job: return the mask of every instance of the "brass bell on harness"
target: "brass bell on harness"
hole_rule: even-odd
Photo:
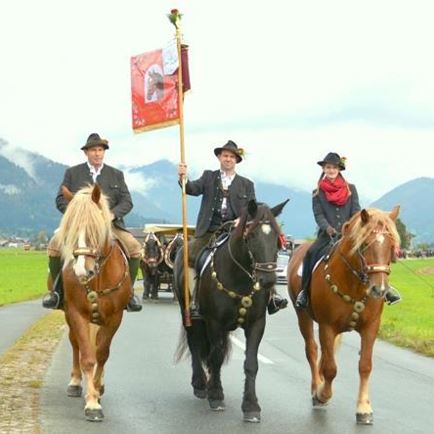
[[[94,311],[97,311],[98,309],[98,303],[94,302],[96,303],[92,303],[91,305],[91,309]]]
[[[259,282],[256,282],[253,287],[253,288],[255,291],[259,291],[261,289],[260,286]]]
[[[241,316],[245,316],[247,312],[247,309],[243,307],[242,306],[239,310],[239,315]]]
[[[216,279],[217,278],[217,274],[214,270],[211,274],[212,279]]]
[[[239,317],[237,320],[237,321],[239,324],[243,324],[245,320],[244,319],[244,318]]]
[[[355,328],[355,327],[357,324],[357,322],[355,321],[350,321],[349,323],[350,327]]]
[[[325,275],[325,279],[328,283],[331,279],[331,275],[330,274],[327,274]]]
[[[228,294],[231,298],[235,298],[237,294],[233,291],[229,291]]]
[[[334,285],[331,285],[330,289],[331,289],[333,293],[337,293],[338,292],[338,288],[337,286],[333,284]]]
[[[354,307],[353,308],[355,312],[360,313],[364,310],[365,306],[364,302],[358,301],[354,303]]]
[[[243,296],[241,300],[241,305],[245,308],[249,308],[252,304],[253,303],[251,297],[249,296]]]
[[[217,285],[217,289],[222,290],[223,288],[223,284],[220,282],[218,282]]]
[[[344,301],[349,302],[351,301],[351,297],[350,296],[345,294],[344,296],[343,294],[343,299]]]
[[[90,303],[92,303],[96,301],[97,299],[97,295],[96,291],[91,291],[87,294],[87,298]]]
[[[360,313],[354,312],[353,312],[351,316],[353,320],[357,321],[358,320],[360,315],[358,314]]]

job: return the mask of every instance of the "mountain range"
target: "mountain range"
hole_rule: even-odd
[[[1,149],[7,144],[0,138],[0,235],[22,235],[45,231],[49,234],[58,226],[61,215],[55,207],[54,200],[66,166],[31,152],[20,150],[21,154],[25,153],[26,159],[20,158],[19,164],[13,161]],[[177,182],[176,165],[166,160],[161,160],[151,164],[123,170],[133,198],[134,209],[126,218],[127,225],[131,227],[142,227],[147,223],[181,223],[181,191]],[[387,210],[398,204],[401,205],[401,219],[418,242],[434,243],[434,226],[432,218],[434,211],[434,201],[426,200],[434,191],[434,178],[418,178],[396,187],[369,206]],[[297,238],[313,237],[316,226],[312,215],[311,202],[311,193],[284,186],[256,181],[255,186],[258,200],[273,206],[288,198],[290,199],[279,219],[285,233]],[[194,224],[200,204],[200,198],[188,196],[188,219],[190,224]]]

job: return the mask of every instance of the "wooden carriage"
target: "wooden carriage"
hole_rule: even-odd
[[[160,245],[161,253],[157,270],[157,275],[155,281],[157,291],[172,292],[173,290],[173,263],[177,250],[183,241],[183,226],[178,224],[146,224],[143,230],[144,235],[144,239],[143,243],[145,243],[149,236],[154,236],[157,238]],[[191,225],[187,227],[189,238],[195,235],[195,227]],[[146,280],[144,275],[144,295],[146,292]]]

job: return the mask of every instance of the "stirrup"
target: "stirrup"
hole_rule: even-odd
[[[303,309],[307,307],[308,303],[308,295],[306,291],[307,290],[301,290],[297,296],[295,304],[295,307]]]

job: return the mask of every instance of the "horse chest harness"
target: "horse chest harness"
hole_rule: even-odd
[[[357,253],[360,263],[360,270],[356,270],[344,255],[340,252],[340,240],[334,244],[331,252],[327,255],[326,260],[328,261],[332,254],[335,252],[355,277],[365,286],[369,283],[369,274],[380,273],[385,273],[389,275],[391,273],[391,269],[390,265],[378,264],[367,264],[366,260],[361,249],[357,248]],[[358,300],[347,294],[343,293],[333,281],[329,268],[329,264],[324,265],[324,277],[332,292],[340,297],[344,301],[353,305],[353,309],[348,327],[348,331],[354,330],[358,323],[361,314],[364,310],[367,302],[371,294],[369,289],[366,289],[365,293],[362,298]]]
[[[120,249],[123,259],[124,267],[124,271],[119,281],[112,287],[100,289],[102,288],[92,289],[90,284],[100,273],[103,269],[111,255],[113,251],[115,242],[113,242],[107,255],[103,256],[97,249],[89,247],[75,249],[73,253],[74,257],[83,256],[89,256],[94,258],[96,262],[95,267],[95,273],[90,277],[83,276],[79,278],[79,283],[83,286],[86,291],[87,300],[89,301],[91,309],[91,322],[95,324],[101,324],[101,317],[98,304],[98,297],[107,295],[119,289],[128,277],[127,259],[122,249]]]
[[[220,247],[223,243],[218,244],[211,252],[209,258],[204,268],[209,264],[210,265],[211,277],[216,283],[217,289],[227,294],[230,298],[239,300],[237,323],[238,326],[242,326],[245,323],[247,314],[249,309],[253,304],[253,296],[262,289],[259,282],[257,280],[256,271],[267,272],[275,272],[277,267],[277,262],[256,262],[252,253],[247,246],[247,250],[251,263],[251,271],[249,272],[235,257],[232,251],[229,235],[227,239],[229,256],[234,263],[248,276],[252,283],[252,287],[249,294],[239,294],[233,290],[227,289],[218,278],[214,265],[214,255],[218,247]],[[245,240],[246,236],[243,237]]]

